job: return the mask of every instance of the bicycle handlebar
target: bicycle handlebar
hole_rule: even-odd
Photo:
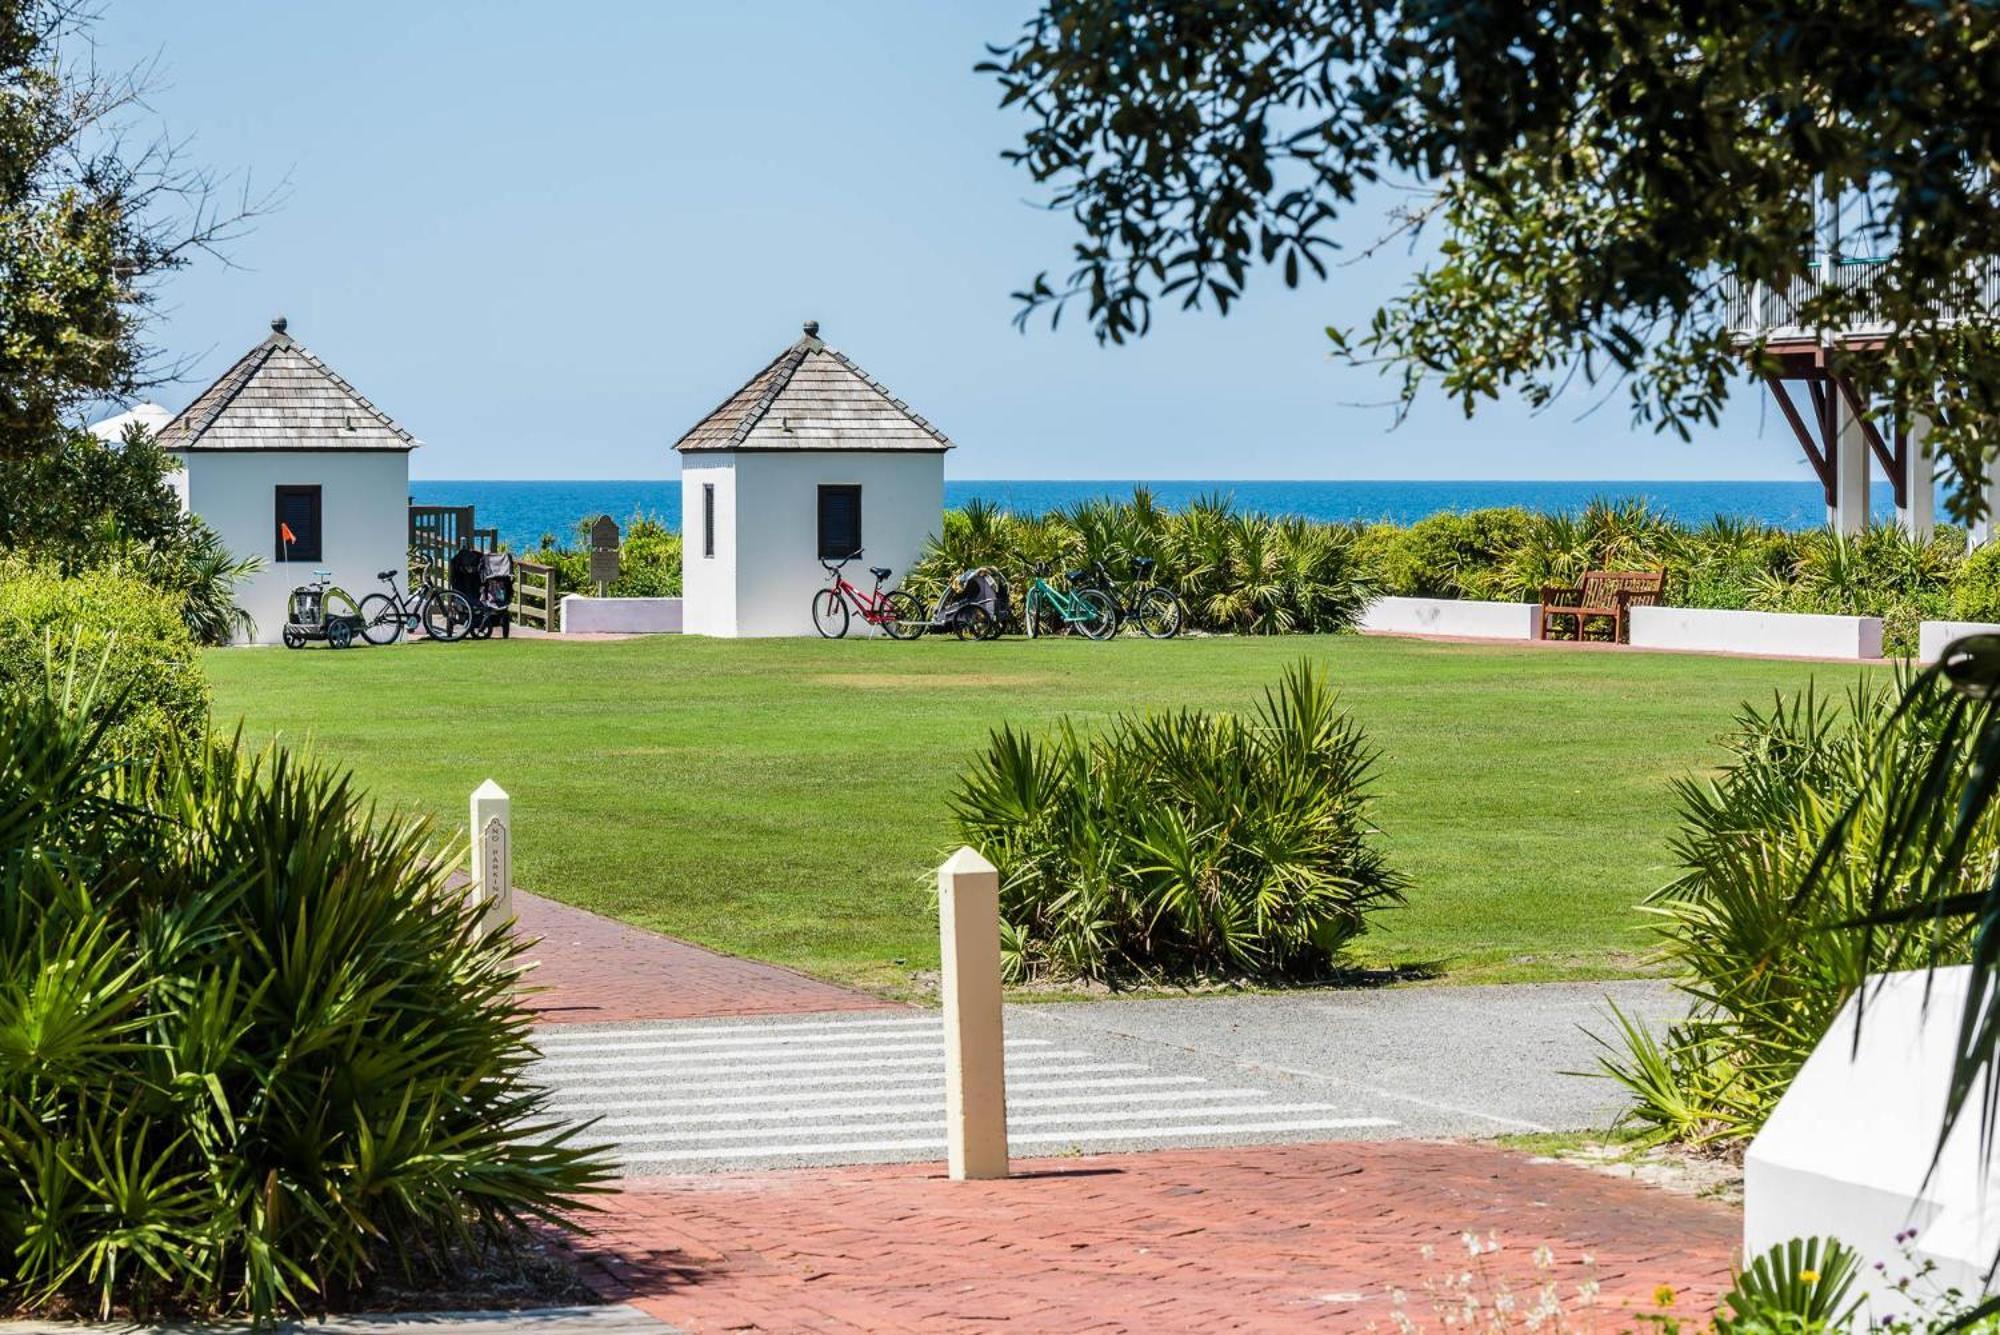
[[[864,549],[857,549],[846,557],[835,561],[830,561],[824,557],[819,558],[819,563],[830,572],[836,573],[847,564],[859,559],[864,555]]]

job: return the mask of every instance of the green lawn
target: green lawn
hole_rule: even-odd
[[[1361,949],[1367,963],[1445,961],[1455,981],[1598,977],[1636,971],[1646,944],[1632,905],[1668,875],[1669,779],[1716,762],[1715,743],[1740,701],[1802,686],[1812,673],[1843,688],[1858,669],[1685,656],[1573,652],[1352,637],[1085,642],[721,641],[664,637],[616,642],[518,641],[351,651],[224,650],[208,655],[219,724],[241,720],[253,745],[277,733],[349,765],[378,797],[464,825],[468,792],[489,775],[514,795],[517,882],[525,888],[724,949],[878,989],[900,991],[937,961],[925,876],[951,841],[945,798],[966,757],[1001,720],[1038,727],[1066,712],[1086,718],[1132,708],[1243,706],[1301,654],[1321,662],[1382,751],[1379,814],[1395,863],[1413,879],[1409,908],[1382,916]]]

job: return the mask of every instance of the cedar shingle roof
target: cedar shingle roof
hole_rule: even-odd
[[[730,450],[843,450],[940,452],[953,448],[952,441],[843,354],[820,341],[817,322],[806,323],[805,334],[684,435],[674,448],[682,452]]]
[[[272,334],[252,349],[158,432],[158,444],[168,450],[411,450],[420,442],[287,333],[282,317],[272,322]]]

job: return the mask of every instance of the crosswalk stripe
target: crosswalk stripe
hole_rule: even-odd
[[[862,1019],[798,1023],[785,1022],[713,1026],[688,1026],[678,1021],[659,1026],[662,1032],[702,1036],[759,1035],[837,1030],[902,1028],[924,1028],[941,1031],[943,1021],[938,1016],[919,1016],[911,1018]],[[541,1048],[588,1041],[609,1034],[638,1031],[641,1026],[623,1025],[612,1028],[559,1025],[545,1025],[535,1029],[534,1042]]]
[[[624,1136],[605,1138],[605,1143],[712,1141],[749,1139],[769,1134],[773,1127],[681,1130],[679,1121],[653,1122]],[[1009,1119],[1009,1126],[1083,1126],[1072,1133],[1077,1136],[1087,1136],[1089,1124],[1171,1118],[1172,1110],[1144,1109],[1127,1111],[1097,1111],[1048,1114]],[[927,1113],[942,1110],[938,1105],[911,1105],[883,1112],[890,1120],[845,1126],[821,1125],[814,1129],[823,1136],[867,1135],[915,1130],[943,1130],[943,1118],[896,1119],[898,1113]],[[1339,1111],[1336,1105],[1313,1103],[1285,1104],[1256,1103],[1223,1105],[1190,1110],[1190,1115],[1217,1117],[1237,1115],[1273,1116]],[[592,1128],[591,1139],[603,1124]],[[830,1114],[837,1119],[846,1114]]]
[[[944,1113],[943,1097],[922,1097],[935,1092],[928,1090],[893,1101],[852,1104],[801,1105],[777,1109],[742,1109],[720,1112],[692,1113],[676,1111],[601,1118],[592,1124],[591,1131],[617,1127],[642,1127],[727,1122],[811,1121],[854,1116],[924,1112]],[[1180,1090],[1010,1101],[1010,1108],[1089,1107],[1173,1100],[1177,1106],[1187,1100],[1259,1097],[1265,1092],[1258,1089],[1221,1089],[1196,1091]],[[1177,1107],[1150,1109],[1139,1116],[1172,1115]],[[1192,1107],[1188,1112],[1228,1111]],[[1034,1124],[1035,1118],[1014,1119],[1022,1124]]]
[[[637,1098],[606,1102],[571,1102],[558,1098],[552,1101],[550,1110],[565,1115],[641,1109],[693,1108],[793,1102],[834,1093],[897,1096],[941,1093],[943,1081],[941,1072],[920,1085],[882,1088],[877,1085],[878,1077],[816,1082],[811,1089],[801,1089],[795,1080],[728,1082],[701,1088],[781,1088],[782,1093],[686,1098]],[[1143,1076],[1103,1079],[1009,1082],[1007,1087],[1010,1104],[1015,1102],[1015,1094],[1028,1091],[1133,1088],[1198,1085],[1206,1083],[1201,1076]],[[863,1089],[834,1091],[830,1085],[863,1085]],[[1065,1067],[1065,1071],[1100,1070],[1104,1067]],[[894,1080],[907,1081],[923,1077],[898,1075]],[[1129,1069],[1144,1069],[1132,1064]]]
[[[627,1057],[542,1057],[543,1071],[601,1071],[610,1067],[645,1067],[650,1071],[702,1071],[719,1067],[739,1067],[751,1061],[769,1061],[775,1057],[907,1057],[921,1055],[944,1062],[944,1042],[926,1040],[920,1043],[872,1043],[858,1047],[819,1047],[810,1051],[747,1051],[743,1053],[641,1053]],[[1086,1057],[1091,1054],[1074,1051],[1050,1051],[1038,1048],[1014,1050],[1007,1054],[1010,1061],[1033,1061],[1054,1055]],[[1048,1039],[1033,1039],[1039,1043],[1048,1043]]]
[[[1351,1117],[1221,1125],[1131,1127],[1010,1137],[1010,1147],[1159,1138],[1378,1128],[1397,1125],[1392,1119]],[[942,1149],[946,1142],[942,1135],[917,1138],[831,1144],[825,1142],[685,1150],[650,1151],[620,1156],[625,1163],[660,1163],[723,1159],[736,1160],[860,1153],[881,1153]]]
[[[615,1052],[652,1050],[681,1051],[736,1050],[757,1051],[778,1047],[797,1046],[807,1049],[816,1045],[862,1040],[901,1042],[942,1042],[942,1033],[934,1025],[918,1031],[869,1034],[832,1033],[796,1036],[721,1038],[642,1037],[596,1043],[573,1043],[554,1050],[543,1050],[553,1059],[566,1059],[573,1053]],[[1010,1038],[1005,1041],[1008,1047],[1051,1045],[1052,1039]]]
[[[540,1079],[574,1085],[624,1078],[686,1076],[696,1080],[710,1074],[744,1073],[749,1074],[828,1072],[903,1066],[942,1066],[942,1054],[941,1050],[900,1055],[884,1055],[829,1062],[768,1062],[757,1065],[711,1065],[630,1066],[619,1062],[611,1068],[597,1068],[569,1077],[569,1066],[552,1068],[552,1063],[541,1063]],[[1019,1054],[1010,1065],[1051,1060],[1066,1061],[1091,1057],[1090,1053],[1074,1050],[1055,1050]]]
[[[810,1057],[895,1055],[944,1051],[941,1038],[913,1037],[906,1041],[830,1046],[792,1053],[768,1050],[728,1050],[678,1053],[636,1053],[630,1056],[617,1055],[543,1058],[546,1066],[560,1071],[591,1069],[634,1064],[695,1068],[737,1062],[767,1060],[789,1056]]]
[[[816,1078],[810,1087],[816,1089],[838,1085],[879,1083],[885,1080],[907,1080],[930,1078],[927,1072],[884,1072],[882,1067],[928,1067],[942,1081],[942,1063],[930,1058],[889,1061],[877,1060],[864,1065],[844,1063],[805,1066],[804,1070],[833,1073]],[[627,1072],[559,1082],[559,1092],[604,1097],[625,1090],[658,1092],[662,1088],[658,1079],[641,1079],[644,1074]],[[760,1088],[801,1089],[801,1082],[788,1076],[747,1080],[690,1080],[680,1088],[709,1090]],[[1141,1072],[1150,1069],[1142,1063],[1065,1063],[1059,1066],[1037,1068],[1036,1074],[1057,1075]],[[767,1073],[776,1068],[760,1068]]]

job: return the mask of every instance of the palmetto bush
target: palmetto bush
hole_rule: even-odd
[[[952,800],[961,836],[1000,868],[1004,963],[1013,981],[1042,977],[1120,982],[1215,977],[1277,979],[1322,976],[1377,910],[1402,902],[1404,883],[1378,848],[1368,789],[1377,754],[1320,676],[1304,663],[1290,669],[1250,716],[1194,711],[1121,718],[1099,733],[1085,734],[1066,721],[1044,739],[1003,727],[976,758]]]
[[[387,1259],[422,1271],[566,1213],[604,1176],[601,1163],[553,1126],[530,1074],[529,1018],[513,998],[520,948],[508,934],[487,935],[443,880],[428,827],[366,810],[345,777],[275,750],[258,759],[204,743],[163,746],[155,759],[124,758],[107,749],[103,724],[46,696],[17,692],[0,712],[0,1305],[74,1302],[99,1311],[275,1314],[339,1303]]]
[[[1923,967],[1939,949],[1946,958],[1963,957],[1966,929],[1882,926],[1869,935],[1851,926],[1877,908],[1898,909],[1928,868],[1923,857],[1896,855],[1900,884],[1877,902],[1873,888],[1883,849],[1889,771],[1927,772],[1934,761],[1960,759],[1966,738],[1943,739],[1933,712],[1895,710],[1900,690],[1881,683],[1856,687],[1841,707],[1812,691],[1742,713],[1727,743],[1732,757],[1716,779],[1676,784],[1681,824],[1672,848],[1683,873],[1648,900],[1664,957],[1693,1004],[1690,1018],[1657,1038],[1621,1014],[1606,1067],[1632,1094],[1631,1117],[1663,1137],[1691,1143],[1742,1141],[1755,1133],[1844,1003],[1871,970]],[[1988,820],[1974,839],[1963,875],[1967,889],[1984,882],[2000,861],[2000,826]],[[1809,876],[1828,833],[1851,804],[1854,812],[1841,853],[1815,878]]]

